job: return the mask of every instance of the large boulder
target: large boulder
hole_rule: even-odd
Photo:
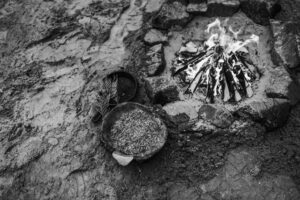
[[[207,3],[207,7],[208,7],[206,16],[207,15],[210,16],[231,16],[239,10],[240,2],[239,0],[208,0]]]
[[[168,41],[168,37],[160,31],[156,29],[152,29],[150,30],[145,34],[144,38],[144,42],[149,45],[153,45],[161,43],[166,43]]]
[[[230,126],[233,123],[234,119],[230,112],[226,109],[223,107],[215,105],[210,104],[206,104],[201,106],[198,113],[200,118],[201,118],[220,128],[226,128]]]
[[[249,117],[253,120],[258,122],[262,124],[270,131],[283,126],[286,122],[288,118],[290,111],[290,107],[291,107],[288,100],[284,99],[269,98],[265,101],[254,101],[240,108],[237,112],[237,114],[248,119]]]
[[[190,0],[188,5],[187,7],[187,11],[188,13],[197,14],[203,14],[207,12],[207,8],[208,9],[206,0]]]
[[[300,100],[300,88],[297,82],[293,81],[293,80],[290,75],[284,67],[280,65],[270,71],[271,76],[269,81],[270,81],[268,85],[266,87],[265,92],[268,98],[275,98],[288,99],[291,104],[294,105]]]
[[[157,16],[153,19],[153,26],[160,29],[168,29],[173,26],[176,25],[184,27],[192,18],[190,14],[186,12],[186,4],[185,6],[182,2],[174,1],[176,2],[168,3],[164,4],[161,9]]]
[[[176,83],[171,81],[169,78],[163,77],[150,77],[152,78],[147,78],[145,79],[146,85],[146,90],[149,97],[153,102],[155,104],[159,104],[164,105],[168,103],[174,102],[178,100],[179,100],[179,92]]]
[[[240,2],[241,10],[250,18],[256,23],[263,25],[268,25],[269,23],[269,19],[274,17],[280,10],[279,0],[240,0]]]
[[[275,20],[271,20],[271,27],[274,38],[274,49],[273,53],[276,55],[273,55],[273,59],[275,63],[280,64],[282,63],[289,68],[295,68],[300,67],[300,27],[299,29],[300,23],[288,21],[286,22]]]
[[[201,107],[203,103],[197,100],[189,99],[187,100],[182,101],[178,101],[171,103],[170,103],[163,107],[163,108],[167,113],[169,116],[174,117],[178,115],[183,114],[187,115],[190,119],[194,120],[198,118],[198,111],[200,107]]]

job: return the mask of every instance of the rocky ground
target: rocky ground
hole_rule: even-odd
[[[299,83],[300,59],[300,0],[106,0],[23,0],[1,0],[0,5],[0,192],[0,200],[16,200],[69,199],[92,200],[100,199],[191,200],[247,199],[281,200],[300,199],[300,106],[298,102],[300,95]],[[250,56],[258,67],[262,77],[254,84],[254,96],[239,103],[223,103],[207,104],[202,94],[184,95],[184,86],[179,79],[171,77],[173,55],[186,40],[204,40],[207,36],[204,31],[207,24],[217,18],[224,19],[229,16],[229,23],[235,28],[242,27],[244,38],[254,33],[260,37],[259,44],[250,46]],[[150,106],[160,115],[168,128],[168,138],[165,147],[152,158],[144,162],[134,162],[126,167],[120,167],[100,141],[100,122],[93,122],[94,111],[93,107],[104,76],[121,68],[135,75],[139,82],[139,91],[134,101]]]

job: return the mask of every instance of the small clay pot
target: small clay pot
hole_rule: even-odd
[[[119,103],[127,102],[133,99],[136,95],[137,91],[138,83],[136,79],[131,73],[123,71],[117,71],[108,75],[108,78],[112,78],[113,76],[117,76],[118,81],[118,85],[117,89],[118,99]]]
[[[167,137],[167,129],[165,125],[159,117],[146,107],[142,105],[137,103],[128,102],[120,104],[113,109],[104,117],[102,125],[102,140],[110,150],[121,153],[125,156],[132,156],[136,160],[144,160],[149,158],[161,149],[164,145],[166,141]]]

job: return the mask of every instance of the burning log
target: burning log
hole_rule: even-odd
[[[210,101],[214,101],[214,98],[218,96],[222,98],[225,102],[232,100],[238,102],[244,97],[250,97],[253,95],[252,84],[255,79],[258,78],[256,67],[247,57],[249,53],[245,46],[253,42],[258,43],[259,37],[253,34],[248,40],[242,41],[238,40],[238,35],[240,34],[240,30],[236,32],[230,27],[222,26],[220,20],[217,20],[208,25],[206,32],[211,34],[208,40],[201,45],[197,45],[192,42],[189,42],[182,47],[176,54],[176,58],[174,63],[175,69],[173,76],[184,73],[185,75],[185,81],[189,83],[186,93],[194,93],[198,87],[205,88],[206,92],[206,96]],[[217,32],[212,31],[216,26]],[[227,25],[227,20],[225,22]]]

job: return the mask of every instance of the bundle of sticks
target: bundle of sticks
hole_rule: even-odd
[[[198,45],[191,41],[185,44],[176,54],[176,58],[174,63],[175,69],[173,76],[184,73],[185,81],[189,84],[186,93],[194,93],[197,88],[203,88],[207,99],[212,103],[216,97],[220,97],[224,101],[239,101],[244,97],[251,97],[253,94],[252,83],[259,75],[256,66],[250,61],[248,51],[244,46],[253,41],[258,41],[257,36],[253,35],[250,39],[243,42],[237,40],[237,36],[236,32],[231,31],[233,36],[226,34],[227,29],[220,26],[217,21],[216,26],[222,30],[217,34],[213,34],[207,41],[202,44]]]

